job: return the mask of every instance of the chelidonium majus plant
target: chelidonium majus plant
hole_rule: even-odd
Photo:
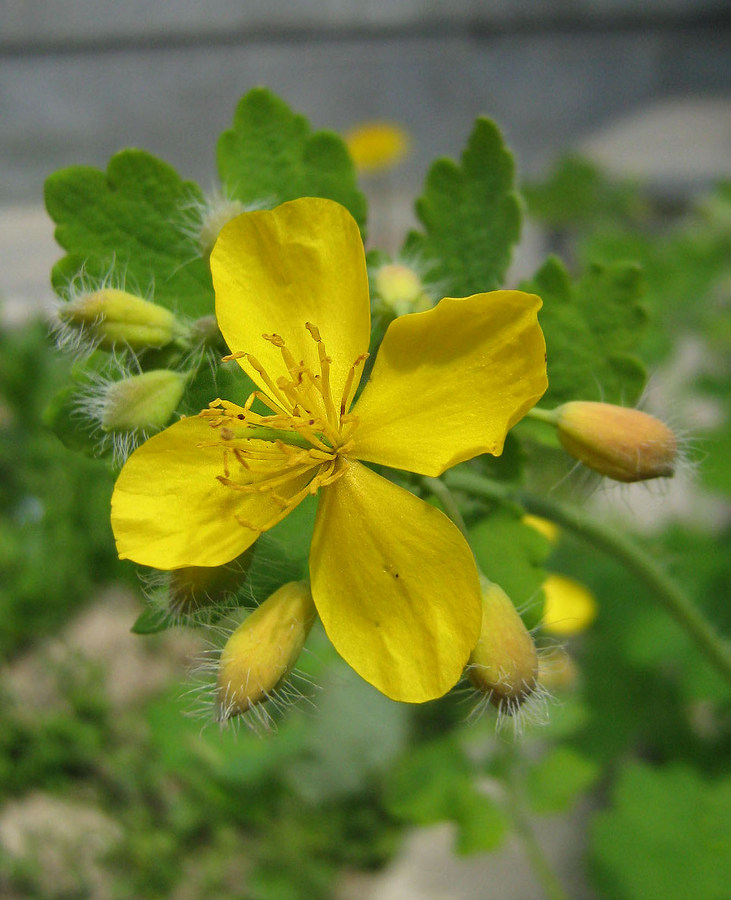
[[[215,635],[209,685],[211,718],[269,727],[292,695],[291,680],[312,636],[393,701],[419,704],[468,689],[474,710],[497,709],[497,722],[544,719],[552,678],[542,658],[561,654],[549,631],[564,596],[580,607],[580,591],[543,570],[552,542],[535,523],[553,521],[612,546],[612,539],[547,494],[560,484],[582,499],[602,477],[624,482],[671,478],[678,464],[679,442],[667,425],[637,408],[647,376],[634,350],[646,320],[639,281],[631,264],[599,266],[573,280],[559,260],[549,259],[529,282],[511,288],[504,283],[522,218],[511,156],[493,122],[478,119],[460,162],[435,161],[416,206],[421,228],[408,234],[397,254],[365,247],[366,205],[344,142],[332,132],[316,132],[265,89],[247,93],[218,145],[220,187],[209,197],[144,151],[121,151],[103,172],[80,166],[58,172],[47,182],[46,201],[66,255],[52,272],[59,299],[54,327],[60,349],[76,357],[68,388],[53,401],[49,417],[67,445],[109,457],[117,472],[110,516],[119,555],[145,568],[151,604],[134,628],[143,633],[181,624]],[[550,586],[551,619],[543,617]],[[508,561],[496,547],[510,545]]]

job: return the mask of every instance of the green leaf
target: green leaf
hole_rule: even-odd
[[[539,317],[547,342],[549,387],[541,403],[548,408],[575,399],[596,400],[630,406],[637,401],[645,384],[646,372],[641,362],[633,353],[642,337],[648,318],[640,302],[643,286],[639,266],[627,263],[591,266],[577,282],[572,283],[562,261],[550,257],[533,279],[522,287],[540,295],[545,303]]]
[[[318,501],[318,497],[312,496],[307,498],[273,528],[261,535],[254,546],[254,555],[247,577],[245,589],[246,596],[250,602],[260,603],[285,582],[309,578],[308,559]]]
[[[387,788],[386,800],[389,811],[396,816],[414,824],[425,825],[451,818],[455,808],[455,798],[465,780],[470,778],[470,764],[464,753],[454,739],[448,737],[413,748],[400,764],[393,769]]]
[[[514,161],[496,125],[486,118],[478,118],[462,156],[460,165],[446,158],[435,161],[429,171],[424,192],[416,204],[416,212],[425,229],[424,233],[412,232],[407,239],[403,255],[421,260],[428,268],[427,279],[443,283],[445,290],[455,296],[466,296],[500,287],[511,258],[512,248],[520,236],[521,209],[514,183]]]
[[[545,578],[543,564],[551,549],[550,542],[534,528],[521,522],[521,513],[508,507],[500,507],[469,529],[469,538],[477,563],[488,578],[501,586],[513,603],[522,613],[528,627],[532,628],[540,621],[543,610],[542,584]]]
[[[552,813],[568,811],[581,793],[592,787],[601,772],[598,764],[568,746],[557,746],[551,750],[536,764],[528,770],[525,784],[533,810],[539,813]]]
[[[101,450],[99,435],[94,435],[91,421],[79,415],[80,392],[84,389],[80,384],[70,384],[55,393],[49,402],[43,413],[42,420],[44,425],[54,432],[64,445],[69,449],[82,452],[88,456],[95,457],[102,455]]]
[[[524,185],[523,189],[530,215],[555,228],[570,228],[581,224],[594,226],[601,221],[638,220],[646,216],[647,203],[634,183],[609,178],[592,161],[576,156],[566,155],[558,161],[547,180],[539,184]]]
[[[342,139],[335,132],[321,131],[313,133],[306,118],[293,112],[283,101],[264,88],[256,88],[247,93],[240,101],[235,112],[232,128],[222,133],[218,141],[217,156],[220,177],[226,194],[247,204],[256,203],[275,204],[300,197],[313,196],[333,199],[348,208],[364,233],[366,217],[366,203],[364,195],[357,188],[355,168]]]
[[[499,848],[510,827],[510,821],[506,813],[489,798],[476,790],[471,784],[468,789],[463,790],[457,797],[458,804],[456,849],[459,854],[466,855],[491,851]]]
[[[454,821],[457,826],[457,850],[464,854],[492,850],[499,846],[508,829],[508,821],[504,812],[489,798],[477,790],[471,764],[458,744],[453,739],[447,738],[416,747],[393,769],[387,786],[386,804],[392,814],[413,824],[425,825],[443,821]]]
[[[681,764],[659,769],[637,763],[629,763],[622,771],[615,787],[611,808],[598,814],[592,830],[591,857],[606,896],[622,900],[699,900],[728,900],[731,892],[731,778],[704,779],[694,770]]]
[[[202,199],[200,191],[192,182],[183,181],[170,166],[144,151],[129,148],[113,156],[105,173],[91,167],[75,166],[56,172],[47,179],[45,187],[46,208],[56,224],[56,241],[69,253],[53,269],[52,280],[56,290],[63,294],[72,280],[83,273],[92,281],[123,279],[128,290],[146,295],[152,289],[155,302],[190,316],[199,317],[213,312],[213,291],[207,264],[200,256],[194,237],[185,231],[185,210]]]

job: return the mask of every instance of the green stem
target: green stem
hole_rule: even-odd
[[[555,427],[557,419],[556,410],[545,410],[538,407],[534,407],[526,413],[526,416],[537,420],[542,421]]]
[[[424,477],[422,482],[425,486],[441,503],[446,513],[467,539],[467,528],[458,505],[446,484],[438,478]]]
[[[595,519],[578,509],[561,502],[509,489],[475,473],[457,470],[443,476],[448,487],[466,491],[489,500],[506,501],[517,501],[530,512],[558,523],[618,560],[653,592],[656,598],[727,681],[731,684],[731,655],[727,644],[684,592],[634,539]]]
[[[547,900],[570,900],[569,896],[553,870],[536,837],[530,821],[524,809],[521,789],[514,761],[507,775],[507,787],[509,792],[510,810],[512,819],[517,835],[521,841],[532,870],[543,890]]]

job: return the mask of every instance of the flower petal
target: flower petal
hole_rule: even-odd
[[[438,510],[357,462],[341,461],[346,470],[336,482],[322,489],[311,550],[310,564],[313,598],[327,633],[338,652],[366,680],[392,699],[409,702],[423,702],[443,695],[457,682],[480,633],[481,605],[479,581],[472,554],[457,528]]]
[[[369,381],[353,411],[360,419],[353,436],[352,455],[361,459],[436,477],[447,468],[485,452],[500,455],[507,431],[533,406],[546,390],[545,342],[536,317],[542,301],[536,296],[517,291],[497,291],[461,299],[446,298],[429,311],[399,317],[391,323],[381,346]]]
[[[216,435],[204,419],[192,417],[181,420],[142,444],[131,456],[120,473],[113,492],[111,521],[120,558],[129,558],[140,564],[166,570],[189,566],[217,566],[232,560],[253,543],[260,533],[283,508],[269,493],[244,493],[223,485],[217,478],[224,474],[222,446],[200,446],[216,439]],[[277,495],[289,499],[303,489],[312,477],[314,469],[277,487]],[[242,525],[240,520],[244,520],[253,526]]]
[[[280,350],[262,338],[263,334],[280,334],[297,362],[303,361],[315,372],[319,371],[317,347],[304,325],[309,322],[318,327],[331,361],[331,382],[335,399],[339,403],[346,377],[357,356],[367,351],[370,333],[370,311],[364,250],[357,224],[345,208],[331,200],[306,198],[285,203],[273,210],[246,213],[227,224],[221,232],[210,258],[216,297],[216,315],[224,338],[233,352],[245,351],[253,355],[274,379],[288,375]],[[268,390],[260,375],[242,358],[242,367],[264,391]]]

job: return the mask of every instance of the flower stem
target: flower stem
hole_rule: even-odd
[[[684,592],[634,539],[595,519],[578,509],[561,502],[510,489],[475,473],[457,470],[443,476],[448,487],[466,491],[489,500],[518,502],[530,512],[558,523],[618,560],[653,592],[656,598],[687,634],[726,681],[731,683],[731,655],[727,644]]]
[[[458,505],[449,488],[443,481],[437,478],[425,477],[421,480],[424,485],[442,505],[447,515],[459,529],[465,538],[467,538],[467,528]]]
[[[522,844],[534,875],[542,888],[547,900],[569,900],[569,896],[564,889],[538,841],[524,806],[518,762],[513,753],[513,757],[509,762],[505,783],[510,814],[516,833]]]

